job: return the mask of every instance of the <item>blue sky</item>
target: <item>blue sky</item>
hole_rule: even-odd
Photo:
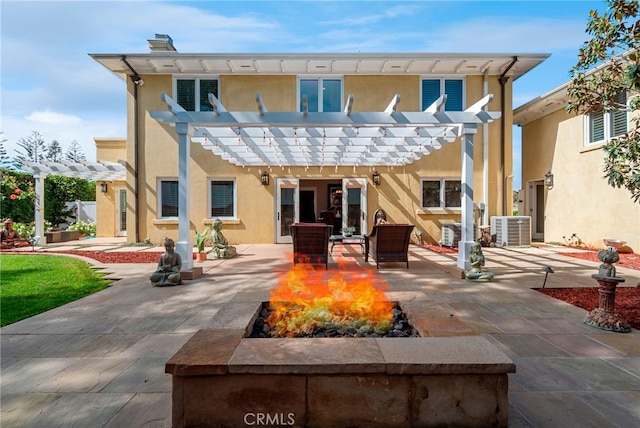
[[[569,69],[576,63],[579,48],[589,38],[585,31],[590,10],[606,11],[605,1],[301,1],[252,1],[244,0],[222,1],[54,1],[0,0],[1,58],[0,136],[10,157],[16,156],[16,142],[37,130],[47,143],[56,140],[65,148],[74,140],[80,143],[89,160],[95,160],[94,137],[124,137],[126,128],[125,84],[90,58],[89,53],[148,53],[147,41],[157,33],[170,34],[179,52],[432,52],[549,53],[552,57],[514,83],[514,107],[567,82]],[[520,188],[519,155],[519,129],[514,129],[514,189]]]

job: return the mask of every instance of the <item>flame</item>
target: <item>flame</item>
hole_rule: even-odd
[[[386,334],[392,326],[392,304],[385,295],[386,285],[373,269],[359,267],[349,268],[346,263],[338,261],[339,270],[327,271],[305,263],[296,264],[289,270],[280,276],[279,283],[270,293],[270,307],[272,311],[266,321],[275,337],[294,337],[309,334],[319,328],[332,328],[337,327],[352,333],[373,333]]]

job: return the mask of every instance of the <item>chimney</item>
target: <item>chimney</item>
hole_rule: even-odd
[[[166,34],[155,34],[155,38],[148,40],[150,51],[154,52],[159,51],[176,51],[175,47],[174,47],[172,38]]]

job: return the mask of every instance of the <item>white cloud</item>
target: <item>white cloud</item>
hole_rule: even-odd
[[[34,127],[42,124],[49,125],[69,126],[74,125],[79,125],[83,122],[78,116],[59,113],[53,112],[48,110],[46,111],[37,111],[32,113],[25,118],[29,121],[34,123]]]

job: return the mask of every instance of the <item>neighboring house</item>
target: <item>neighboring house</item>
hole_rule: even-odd
[[[522,126],[522,173],[524,214],[532,217],[532,238],[541,241],[566,244],[579,244],[599,248],[604,248],[603,239],[625,240],[630,248],[636,252],[640,251],[640,204],[634,203],[628,190],[610,187],[603,172],[605,154],[601,147],[611,138],[626,133],[630,125],[629,113],[622,111],[584,115],[566,112],[567,100],[567,83],[517,108],[514,112],[514,123]],[[545,185],[545,176],[553,181],[552,185]]]
[[[370,232],[374,210],[382,208],[390,222],[414,224],[425,242],[439,242],[443,223],[461,222],[465,197],[470,194],[477,208],[484,204],[484,219],[476,218],[476,223],[488,224],[488,216],[511,214],[512,146],[512,82],[545,60],[549,54],[360,54],[197,54],[177,52],[169,36],[159,35],[149,41],[150,54],[90,54],[99,63],[126,82],[128,131],[125,144],[117,158],[127,162],[127,180],[115,186],[124,194],[112,193],[112,186],[98,199],[98,236],[111,236],[119,231],[112,219],[126,217],[126,240],[160,243],[166,235],[175,239],[202,229],[216,218],[222,219],[225,236],[232,243],[290,243],[289,225],[295,221],[314,222],[331,206],[334,195],[340,200],[341,226],[355,226],[356,234]],[[465,165],[473,165],[468,177],[464,177]],[[465,162],[465,147],[472,158]],[[488,93],[494,96],[487,106]]]

